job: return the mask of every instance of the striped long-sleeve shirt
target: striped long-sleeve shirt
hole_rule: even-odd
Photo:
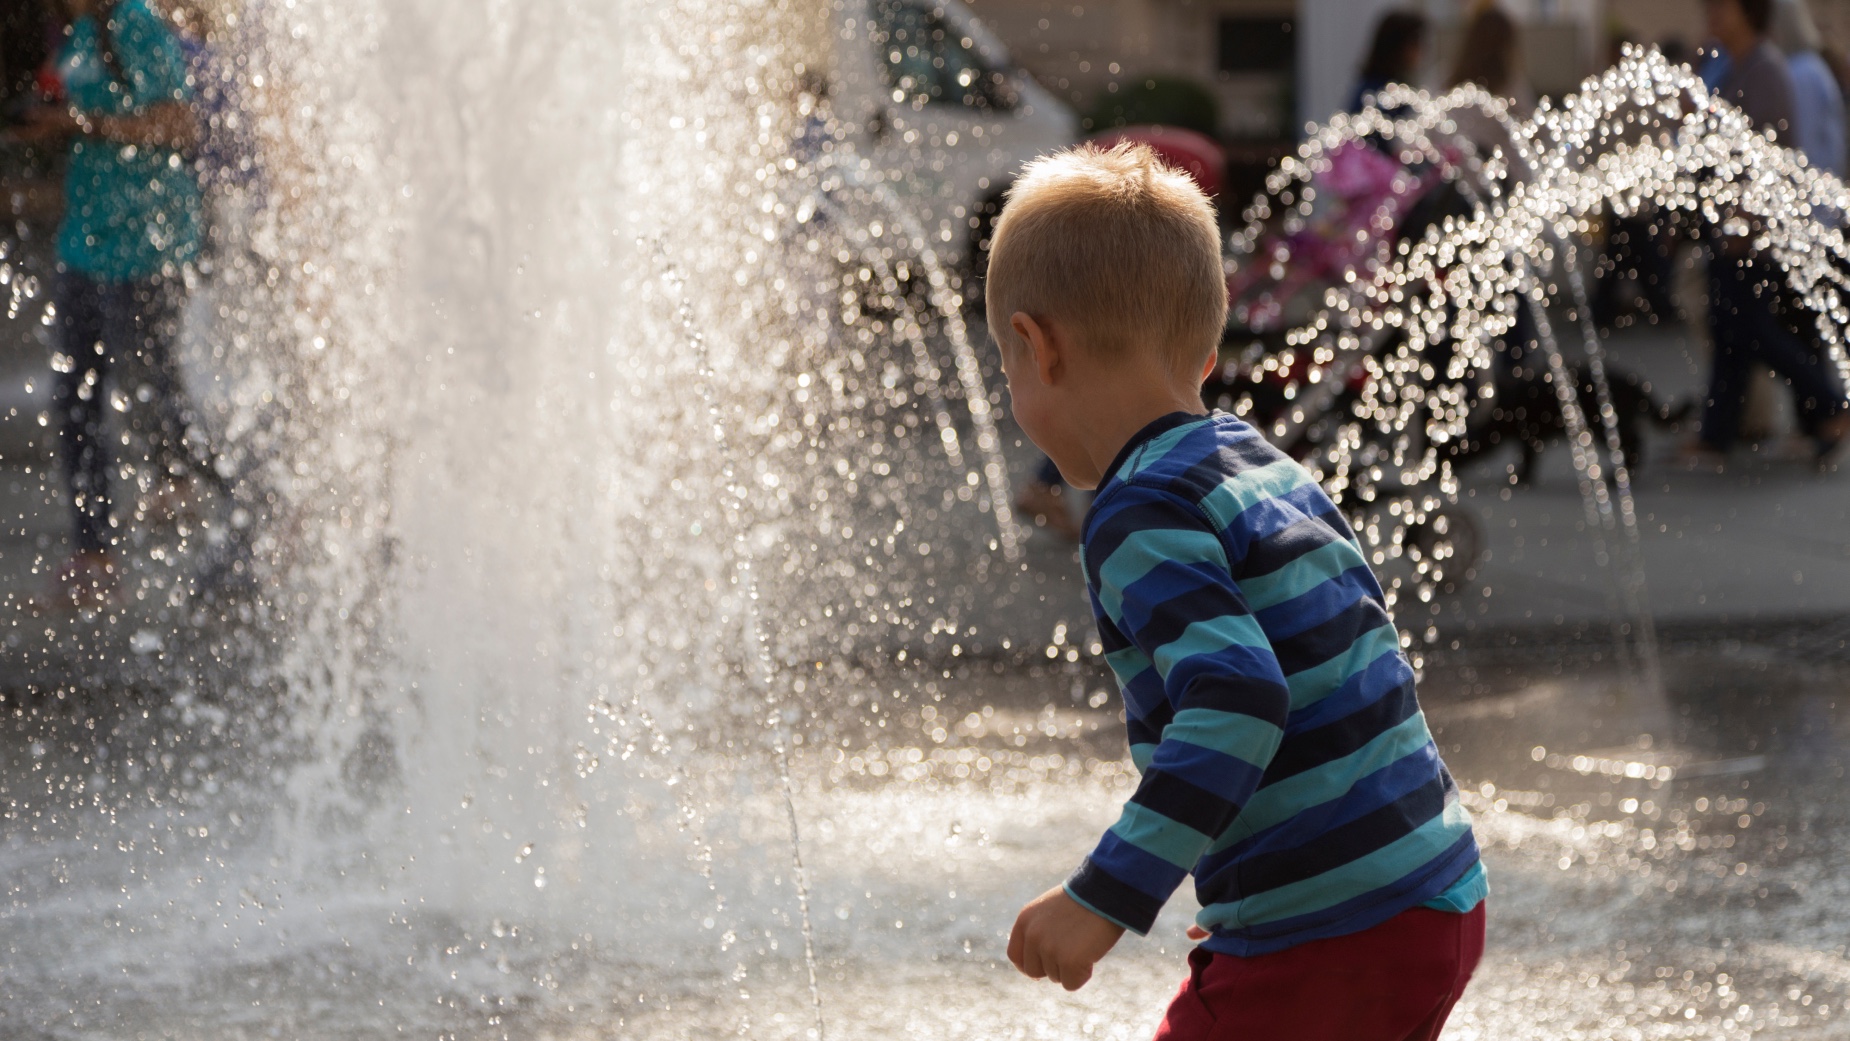
[[[1065,885],[1070,897],[1131,931],[1145,932],[1184,877],[1193,873],[1209,950],[1245,956],[1366,929],[1416,905],[1469,911],[1487,889],[1470,823],[1417,704],[1414,679],[1380,589],[1351,530],[1307,470],[1268,444],[1253,427],[1230,416],[1175,413],[1148,426],[1126,445],[1107,473],[1085,521],[1082,560],[1106,656],[1121,685],[1131,753],[1142,779],[1119,819]]]

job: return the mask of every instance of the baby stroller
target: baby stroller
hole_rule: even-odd
[[[1371,330],[1345,349],[1289,337],[1314,317],[1331,293],[1352,293],[1386,276],[1400,243],[1417,238],[1448,216],[1467,216],[1473,209],[1458,177],[1460,153],[1451,150],[1410,164],[1377,139],[1347,141],[1314,160],[1304,199],[1292,199],[1289,187],[1275,200],[1288,216],[1267,226],[1249,254],[1229,265],[1230,316],[1219,368],[1203,389],[1207,403],[1235,412],[1267,433],[1285,452],[1318,469],[1345,430],[1361,440],[1356,457],[1378,459],[1406,453],[1406,439],[1426,436],[1418,423],[1393,431],[1359,420],[1360,406],[1369,398],[1383,359],[1402,350],[1406,340],[1396,329]],[[1484,549],[1481,525],[1474,515],[1445,500],[1421,494],[1414,481],[1395,479],[1399,468],[1388,466],[1377,483],[1353,491],[1345,505],[1357,532],[1386,530],[1377,567],[1406,559],[1420,576],[1437,575],[1439,589],[1451,589],[1474,568]],[[1433,371],[1444,371],[1442,344],[1425,346]]]

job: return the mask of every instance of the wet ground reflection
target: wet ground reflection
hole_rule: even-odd
[[[579,933],[572,923],[479,921],[468,907],[433,907],[367,870],[368,850],[356,846],[345,886],[271,893],[249,883],[279,870],[257,809],[239,809],[180,776],[194,760],[183,742],[136,760],[95,747],[183,729],[187,710],[151,701],[119,705],[113,725],[60,724],[59,705],[8,703],[0,867],[11,909],[0,957],[0,1035],[27,1038],[592,1038],[805,1038],[808,989],[793,949],[777,857],[777,809],[763,792],[740,795],[739,841],[721,860],[762,850],[763,871],[734,886],[733,920]],[[1850,811],[1840,798],[1850,757],[1849,665],[1833,629],[1797,626],[1755,634],[1673,633],[1667,667],[1678,731],[1649,749],[1638,748],[1618,668],[1589,640],[1553,643],[1526,638],[1435,659],[1423,686],[1428,715],[1477,817],[1494,878],[1491,950],[1448,1038],[1841,1038],[1850,986],[1850,882],[1838,869],[1850,852]],[[1018,978],[1001,957],[1006,928],[1018,903],[1062,875],[1091,844],[1134,782],[1104,679],[1081,665],[1040,668],[962,661],[953,669],[819,675],[811,702],[844,722],[808,733],[796,761],[830,1037],[1146,1038],[1179,976],[1191,901],[1180,897],[1148,940],[1127,940],[1090,987],[1075,996]],[[626,864],[586,873],[586,901],[631,885]],[[756,925],[758,938],[707,957],[687,953]],[[675,903],[658,867],[642,872],[658,903]]]
[[[1676,731],[1652,749],[1636,748],[1629,705],[1612,664],[1546,644],[1459,657],[1436,668],[1427,686],[1429,709],[1451,762],[1468,791],[1498,875],[1495,957],[1459,1025],[1495,1024],[1503,1010],[1529,1008],[1539,1016],[1535,1036],[1626,1036],[1715,1036],[1840,1037],[1843,1000],[1850,991],[1850,961],[1845,960],[1850,887],[1837,871],[1846,853],[1848,812],[1840,799],[1850,743],[1842,644],[1829,628],[1795,627],[1756,634],[1686,633],[1665,662]],[[1672,764],[1672,780],[1651,778],[1651,768]],[[1550,1001],[1547,994],[1578,990],[1570,1002]],[[1628,760],[1644,770],[1613,769]]]

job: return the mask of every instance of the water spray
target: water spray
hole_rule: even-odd
[[[769,711],[764,722],[770,727],[779,788],[786,820],[794,886],[797,897],[809,990],[815,1022],[814,1041],[827,1041],[810,904],[810,886],[802,852],[802,841],[790,768],[791,726],[800,710],[786,706],[766,633],[757,614],[759,593],[748,542],[747,512],[749,497],[736,476],[730,440],[720,413],[708,342],[696,325],[682,276],[659,237],[638,244],[654,250],[665,281],[675,291],[677,318],[695,359],[698,388],[721,463],[721,479],[730,502],[721,505],[732,535],[731,552],[735,583],[743,599],[742,618],[753,653],[753,666],[742,669]]]

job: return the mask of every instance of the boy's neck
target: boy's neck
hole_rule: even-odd
[[[1208,411],[1197,388],[1167,383],[1144,383],[1128,380],[1087,402],[1084,413],[1087,418],[1078,431],[1080,445],[1093,465],[1097,477],[1093,487],[1102,484],[1110,475],[1106,471],[1133,437],[1154,421],[1179,411],[1204,416]]]

